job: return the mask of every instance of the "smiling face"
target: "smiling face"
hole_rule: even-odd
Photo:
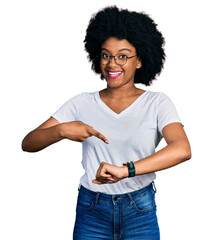
[[[103,43],[101,47],[101,53],[103,58],[108,58],[109,56],[113,56],[119,54],[119,58],[124,60],[125,56],[133,58],[128,59],[125,65],[121,66],[117,64],[116,63],[114,58],[112,57],[110,62],[106,65],[100,64],[101,70],[107,82],[108,87],[118,88],[119,87],[129,87],[134,85],[134,77],[136,69],[140,68],[142,65],[141,61],[139,59],[136,55],[136,50],[134,46],[125,39],[120,40],[114,37],[111,37],[106,40]],[[136,57],[131,57],[134,56]]]

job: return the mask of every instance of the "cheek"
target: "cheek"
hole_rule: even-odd
[[[107,66],[101,65],[100,66],[101,72],[104,73],[105,71],[105,67]]]
[[[100,67],[102,75],[106,76],[105,75],[105,72],[103,67],[101,65]]]
[[[124,73],[127,75],[131,76],[135,74],[136,69],[135,66],[129,66],[129,68],[124,69]]]
[[[132,74],[134,74],[137,68],[136,68],[138,63],[136,62],[138,61],[133,61],[135,62],[129,62],[128,66],[127,64],[125,68],[126,72],[128,72]]]

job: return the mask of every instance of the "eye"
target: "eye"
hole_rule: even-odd
[[[117,56],[119,57],[117,58],[122,59],[126,59],[128,57],[124,54],[122,54]]]
[[[109,57],[109,55],[105,53],[101,53],[101,58],[104,59],[108,59]]]

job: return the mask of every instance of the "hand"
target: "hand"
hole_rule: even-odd
[[[103,162],[102,161],[97,171],[96,175],[96,179],[92,180],[93,183],[97,184],[114,183],[115,183],[123,179],[124,178],[128,177],[128,167],[126,166],[120,167],[110,164]]]
[[[93,129],[94,128],[80,121],[71,121],[73,122],[69,122],[63,123],[61,125],[61,136],[64,138],[68,138],[68,139],[80,142],[85,141],[88,137],[93,136],[94,136],[101,139],[102,140],[106,143],[108,143],[108,141],[105,136],[104,136],[99,132]]]

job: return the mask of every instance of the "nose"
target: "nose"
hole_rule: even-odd
[[[112,66],[110,65],[114,66],[113,65],[117,66],[115,59],[115,56],[111,56],[111,58],[108,64],[108,66]]]

